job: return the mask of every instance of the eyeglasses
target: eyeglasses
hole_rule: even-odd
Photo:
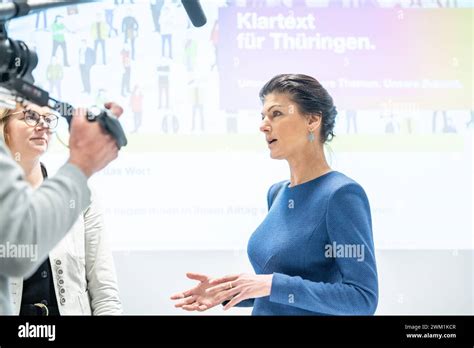
[[[35,111],[26,109],[21,111],[13,113],[12,114],[12,115],[22,113],[24,114],[24,119],[23,119],[28,126],[35,127],[40,123],[42,117],[44,121],[43,123],[43,127],[52,130],[56,128],[58,124],[58,116],[57,116],[53,114],[49,114],[41,115]]]

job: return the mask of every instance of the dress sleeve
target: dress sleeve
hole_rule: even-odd
[[[316,282],[296,276],[291,276],[279,273],[274,273],[271,290],[270,301],[300,308],[310,311],[330,315],[370,315],[375,312],[378,301],[378,285],[369,202],[361,185],[351,183],[341,187],[332,194],[329,199],[326,220],[329,242],[333,246],[349,246],[353,248],[359,247],[362,252],[358,257],[335,257],[335,261],[341,274],[341,281],[336,283]]]

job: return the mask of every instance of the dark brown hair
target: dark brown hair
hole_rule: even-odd
[[[318,114],[322,114],[322,123],[320,135],[322,144],[332,140],[334,133],[333,133],[337,111],[334,105],[332,98],[324,87],[314,78],[310,76],[301,74],[282,74],[274,77],[263,86],[259,93],[260,101],[264,102],[265,96],[271,93],[287,93],[292,101],[298,106],[300,112],[305,115]]]

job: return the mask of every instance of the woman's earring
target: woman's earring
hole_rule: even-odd
[[[311,143],[314,142],[314,138],[315,139],[313,131],[310,131],[310,135],[309,133],[308,138]]]

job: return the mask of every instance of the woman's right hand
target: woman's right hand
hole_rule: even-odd
[[[186,276],[190,279],[199,281],[199,284],[192,288],[186,291],[172,295],[170,300],[180,300],[175,305],[176,308],[181,308],[188,311],[204,311],[222,303],[227,298],[222,298],[222,294],[211,294],[205,291],[210,288],[216,285],[214,284],[210,284],[211,278],[205,275],[194,273],[187,273]]]

